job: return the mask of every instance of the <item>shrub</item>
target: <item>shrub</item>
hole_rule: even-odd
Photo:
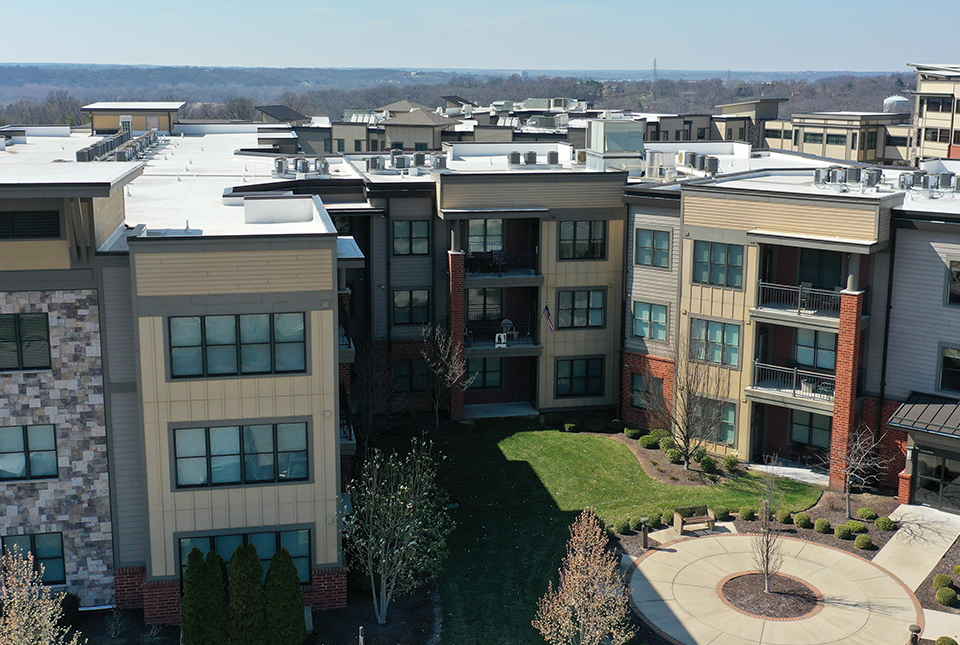
[[[739,519],[746,521],[754,521],[756,518],[756,510],[751,507],[742,507],[739,512]]]
[[[731,518],[730,511],[728,508],[722,506],[718,506],[714,508],[717,521],[730,521]]]
[[[698,446],[692,451],[691,456],[694,461],[701,462],[708,454],[706,448],[702,446]]]
[[[955,575],[960,576],[960,565],[958,565],[954,567],[953,571]]]
[[[651,430],[650,435],[656,437],[658,440],[665,437],[670,437],[671,433],[665,429],[656,429],[652,431]]]
[[[588,422],[587,427],[590,432],[597,433],[602,433],[606,431],[606,422],[601,419],[590,419]]]
[[[866,533],[867,529],[866,525],[862,522],[855,520],[850,520],[846,523],[850,528],[852,533],[859,534]]]
[[[853,532],[848,524],[840,524],[835,527],[835,534],[837,538],[843,540],[848,540],[852,538]]]
[[[953,587],[953,580],[950,575],[944,574],[939,574],[934,577],[932,585],[934,589],[940,589],[946,587]]]
[[[79,596],[73,593],[64,593],[61,597],[61,616],[59,621],[59,625],[65,627],[69,627],[73,626],[79,615],[80,604],[80,600]]]
[[[626,437],[630,439],[639,439],[642,435],[642,431],[637,428],[625,428],[623,431]]]
[[[230,617],[229,642],[238,645],[266,645],[265,608],[263,590],[263,568],[254,544],[241,544],[236,549],[230,560],[229,591],[229,613]]]
[[[579,424],[574,421],[569,421],[563,424],[563,428],[564,432],[569,432],[567,433],[576,432],[579,430]]]
[[[651,435],[644,435],[639,438],[638,442],[640,446],[645,449],[653,450],[659,448],[659,439]]]
[[[857,548],[862,550],[871,549],[873,545],[871,538],[867,534],[862,534],[857,536],[855,540],[855,544]]]
[[[785,525],[793,524],[793,516],[789,511],[785,510],[781,510],[777,512],[777,521],[782,524],[787,524]]]
[[[562,416],[558,413],[552,412],[550,413],[546,413],[543,417],[543,425],[549,428],[559,428],[562,422]]]
[[[820,518],[815,521],[814,528],[816,532],[823,534],[827,534],[831,532],[831,525],[829,520],[825,518]]]
[[[205,614],[205,601],[203,585],[206,569],[206,563],[202,552],[196,545],[188,554],[188,561],[183,580],[183,595],[181,611],[181,645],[203,645],[205,640],[205,630],[204,626]]]
[[[956,640],[948,636],[941,636],[935,640],[935,645],[958,645]]]
[[[638,518],[633,518],[629,520],[629,526],[631,531],[638,532],[642,530],[642,523],[639,516]],[[653,525],[653,521],[651,517],[649,524]]]
[[[888,517],[882,516],[877,518],[875,522],[875,526],[880,530],[887,531],[891,531],[896,529],[896,523]]]
[[[722,456],[721,463],[723,470],[731,474],[739,471],[740,467],[740,462],[737,456],[732,454]]]
[[[671,437],[662,437],[659,441],[659,446],[661,450],[668,451],[675,448],[676,446],[674,439]]]
[[[624,520],[620,520],[614,523],[613,528],[615,533],[622,535],[627,534],[630,530],[630,523],[629,518]]]
[[[716,459],[708,455],[703,457],[700,461],[700,466],[702,470],[706,473],[711,474],[717,472],[717,464]]]
[[[281,547],[272,558],[266,577],[265,588],[267,643],[288,643],[292,645],[302,645],[306,637],[306,630],[304,612],[304,600],[297,569],[289,552],[285,547]]]
[[[205,631],[207,644],[222,642],[224,635],[229,631],[229,608],[227,596],[228,572],[226,563],[222,557],[215,552],[211,551],[207,554],[206,567],[203,583],[206,600],[205,607]]]
[[[619,419],[612,419],[609,425],[612,432],[616,433],[623,432],[626,428],[626,423]]]
[[[936,599],[938,603],[947,606],[952,606],[956,604],[957,594],[953,588],[948,587],[944,587],[936,590]]]
[[[661,521],[664,526],[668,527],[673,525],[674,517],[673,518],[674,512],[670,510],[662,512]]]
[[[681,451],[672,447],[666,450],[666,455],[669,461],[673,463],[681,463],[683,460],[683,455]],[[661,448],[663,447],[662,444],[663,439],[661,442]]]
[[[794,523],[797,527],[805,529],[812,528],[813,524],[808,513],[802,512],[797,514],[794,518]]]
[[[872,508],[868,507],[862,507],[855,512],[858,519],[865,520],[877,520],[878,514]]]

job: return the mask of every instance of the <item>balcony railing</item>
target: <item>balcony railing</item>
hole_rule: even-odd
[[[339,324],[339,347],[346,349],[351,347],[352,345],[349,334],[347,328],[344,324]]]
[[[796,397],[829,401],[833,401],[836,381],[835,376],[793,368],[781,367],[755,362],[753,386],[755,389],[770,390]]]
[[[833,291],[802,286],[794,286],[782,285],[760,282],[758,309],[762,309],[786,312],[803,316],[821,316],[837,318],[840,313],[841,294],[837,291]]]
[[[501,251],[489,251],[487,252],[472,252],[467,255],[465,265],[466,273],[472,275],[509,276],[536,275],[538,268],[538,255],[534,253],[505,253]]]
[[[468,321],[466,325],[466,347],[493,347],[497,346],[498,334],[504,334],[500,339],[507,347],[522,346],[532,346],[537,344],[537,325],[533,323],[514,323],[505,318],[503,321]]]

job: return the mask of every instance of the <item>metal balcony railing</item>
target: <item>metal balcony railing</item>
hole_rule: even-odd
[[[472,252],[467,255],[465,266],[466,273],[472,275],[510,276],[529,275],[536,275],[538,271],[538,255],[534,253],[507,253],[500,251],[490,251],[486,252]]]
[[[841,295],[839,291],[834,291],[814,288],[806,286],[791,286],[760,282],[758,309],[765,309],[793,313],[798,315],[831,317],[838,318],[840,314]]]
[[[781,367],[755,362],[753,386],[756,389],[775,391],[797,397],[829,401],[833,401],[836,382],[835,376],[793,368]]]
[[[496,347],[498,334],[504,335],[501,339],[507,347],[518,346],[532,346],[537,344],[537,325],[533,323],[514,323],[507,319],[494,321],[490,320],[470,321],[466,322],[466,347]]]

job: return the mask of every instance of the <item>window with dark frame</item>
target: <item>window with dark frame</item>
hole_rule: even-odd
[[[737,324],[693,318],[691,322],[690,335],[690,355],[691,359],[703,362],[735,367],[739,366],[740,326]]]
[[[601,288],[591,290],[567,290],[558,292],[557,329],[580,328],[599,328],[605,326],[605,291]]]
[[[837,333],[817,331],[801,328],[797,328],[796,333],[795,359],[798,365],[822,370],[835,371],[836,367],[837,347]]]
[[[693,282],[715,286],[737,288],[743,288],[743,246],[716,242],[694,241]]]
[[[414,148],[415,151],[427,151],[429,147],[428,143],[422,142],[416,142]]]
[[[470,358],[468,362],[468,376],[473,376],[474,380],[470,386],[470,389],[493,389],[502,387],[503,376],[502,371],[502,359],[497,357],[483,357],[479,358]]]
[[[330,139],[325,139],[324,138],[323,143],[324,153],[328,153],[332,152],[332,140]]]
[[[19,371],[51,369],[51,358],[48,313],[37,313],[33,314],[0,314],[0,371]]]
[[[194,547],[198,548],[206,555],[213,550],[228,563],[237,547],[243,544],[254,544],[265,575],[272,558],[281,547],[285,547],[292,557],[301,584],[308,584],[310,580],[311,565],[310,558],[310,529],[297,529],[299,530],[255,532],[179,538],[178,542],[179,550],[181,580],[186,569],[189,555]]]
[[[858,138],[858,132],[852,132],[851,135],[851,149],[853,150],[857,150]]]
[[[3,536],[2,543],[4,553],[13,553],[15,548],[19,545],[21,553],[25,556],[28,552],[33,554],[35,570],[40,571],[42,566],[42,581],[45,585],[62,584],[66,582],[64,553],[62,537],[62,533],[58,532],[9,536]]]
[[[345,140],[343,139],[338,139],[340,138],[336,139],[337,148],[337,152],[344,152],[345,150]]]
[[[0,212],[0,240],[56,239],[61,238],[60,215],[58,211],[43,211],[41,212]]]
[[[502,312],[503,290],[500,288],[481,288],[479,289],[468,289],[468,296],[467,319],[470,321],[493,320],[499,320],[503,317]]]
[[[363,141],[365,141],[361,139],[359,140],[354,140],[354,151],[357,152],[362,152],[363,150]]]
[[[306,422],[213,427],[179,428],[174,430],[174,441],[176,482],[177,488],[217,487],[306,480],[309,476]]]
[[[866,150],[875,150],[877,146],[877,131],[868,131],[866,134]]]
[[[667,341],[668,317],[668,306],[644,302],[635,302],[633,311],[634,325],[634,336],[662,341]]]
[[[393,249],[394,255],[429,255],[429,221],[401,221],[393,221]]]
[[[739,127],[739,138],[740,140],[744,140],[745,138],[745,130],[742,126],[740,129]]]
[[[818,448],[830,448],[832,423],[832,417],[792,409],[791,413],[790,442]]]
[[[603,394],[603,357],[596,358],[558,359],[556,363],[556,397],[589,396],[599,396]]]
[[[960,349],[947,347],[941,347],[941,356],[940,379],[939,388],[945,390],[960,391]]]
[[[824,135],[821,133],[805,132],[803,136],[803,140],[805,144],[822,144],[824,141]]]
[[[908,137],[904,136],[900,136],[886,135],[885,140],[885,145],[889,147],[906,147],[908,144]]]
[[[706,128],[698,128],[697,131],[697,139],[700,140],[706,139]]]
[[[635,246],[635,264],[663,268],[669,268],[670,252],[670,232],[650,229],[636,229]]]
[[[417,290],[400,290],[394,291],[393,302],[393,321],[395,325],[414,324],[423,324],[429,322],[429,290],[425,289]]]
[[[472,253],[503,251],[503,220],[499,218],[491,218],[489,219],[473,219],[468,221],[468,250]]]
[[[305,315],[301,313],[277,313],[273,314],[255,314],[170,317],[169,322],[171,373],[172,378],[189,378],[294,373],[306,372],[305,331]]]
[[[428,390],[429,382],[429,369],[425,361],[421,359],[397,359],[394,363],[394,392],[423,392]]]
[[[829,145],[841,145],[846,146],[847,140],[847,136],[842,134],[826,134],[826,143]]]
[[[29,426],[16,426],[0,427],[0,481],[58,478],[58,466],[55,425],[31,425]]]
[[[582,260],[587,259],[591,260],[604,259],[606,250],[606,221],[585,221],[561,222],[559,228],[559,260]]]
[[[663,382],[662,378],[655,377],[648,375],[633,373],[631,385],[631,403],[632,407],[643,409],[647,407],[646,403],[649,399],[651,395],[657,396],[662,392]]]

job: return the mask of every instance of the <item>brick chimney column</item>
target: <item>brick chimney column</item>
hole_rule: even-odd
[[[843,290],[841,294],[841,300],[836,369],[836,384],[834,394],[834,412],[830,453],[830,489],[835,490],[843,490],[845,482],[846,458],[849,442],[856,429],[856,404],[860,363],[861,341],[860,324],[863,306],[864,292]]]
[[[452,251],[448,252],[449,272],[449,322],[454,356],[463,357],[465,349],[464,345],[465,327],[465,254],[461,251]],[[450,408],[450,420],[461,420],[464,415],[464,392],[462,387],[456,387],[451,395]]]

